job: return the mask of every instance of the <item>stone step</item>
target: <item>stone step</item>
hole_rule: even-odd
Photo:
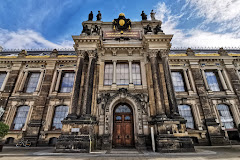
[[[132,149],[126,148],[128,149],[112,149],[107,151],[106,154],[119,154],[123,155],[136,154],[144,154],[144,153],[136,149]]]

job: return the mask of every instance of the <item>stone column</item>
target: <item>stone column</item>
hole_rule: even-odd
[[[40,76],[39,79],[35,92],[39,92],[43,78],[44,74],[44,70],[41,70]]]
[[[218,74],[223,87],[223,88],[225,91],[228,90],[227,86],[223,77],[222,73],[220,69],[218,69]]]
[[[4,91],[5,86],[8,80],[10,74],[10,70],[9,72],[8,70],[5,78],[2,84],[0,91]]]
[[[116,65],[117,61],[115,60],[113,60],[113,78],[112,89],[116,89],[117,88],[116,81]]]
[[[165,78],[167,89],[169,102],[171,113],[174,116],[172,117],[177,117],[179,116],[177,100],[176,99],[175,93],[173,85],[171,73],[168,61],[168,51],[166,50],[161,50],[161,55],[163,66]]]
[[[196,88],[192,75],[191,69],[188,69],[188,77],[189,75],[191,85],[194,92],[196,92]]]
[[[55,87],[55,92],[58,92],[61,79],[62,71],[63,70],[59,70],[58,72],[57,81]]]
[[[75,77],[73,89],[72,94],[71,103],[69,113],[67,117],[71,119],[76,119],[77,117],[77,113],[76,115],[77,111],[79,98],[81,83],[82,75],[83,66],[84,62],[84,52],[86,51],[77,51],[78,60],[77,61],[77,71],[75,73]]]
[[[162,91],[161,93],[160,87],[161,81],[160,76],[159,65],[157,61],[157,55],[159,51],[160,50],[150,50],[148,54],[150,59],[152,74],[153,85],[154,91],[155,102],[156,106],[157,116],[164,118],[166,117],[165,112],[165,107],[163,102],[162,104],[162,100],[164,100],[163,93]]]
[[[21,84],[19,88],[19,91],[22,92],[24,88],[27,78],[28,74],[28,71],[25,71],[24,74]]]
[[[129,88],[134,88],[133,82],[132,69],[132,60],[128,60],[129,64]]]
[[[201,69],[201,71],[203,78],[204,83],[207,91],[210,91],[210,89],[208,85],[208,84],[205,73],[204,69]]]
[[[190,91],[191,91],[191,87],[189,81],[187,74],[187,69],[184,69],[183,71],[184,77],[186,84],[187,90]]]
[[[92,96],[93,88],[94,74],[96,58],[96,51],[92,50],[88,51],[87,52],[87,53],[89,57],[89,61],[87,73],[86,77],[85,86],[85,91],[83,101],[83,110],[82,114],[85,115],[89,115],[90,117],[91,113]]]

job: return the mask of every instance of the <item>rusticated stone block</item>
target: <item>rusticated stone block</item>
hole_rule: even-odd
[[[56,144],[56,152],[74,152],[85,153],[89,153],[91,151],[91,147],[93,142],[92,136],[91,138],[89,135],[61,135],[58,140]]]

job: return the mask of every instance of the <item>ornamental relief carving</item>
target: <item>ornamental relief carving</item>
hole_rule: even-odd
[[[97,101],[97,102],[102,108],[105,112],[109,112],[109,108],[112,101],[116,99],[118,97],[123,100],[127,97],[131,99],[135,102],[138,107],[138,111],[135,112],[142,111],[141,113],[146,114],[147,114],[147,110],[149,99],[148,95],[144,93],[137,93],[133,94],[129,93],[127,89],[125,88],[121,88],[117,91],[118,92],[113,94],[109,93],[101,93],[98,98]],[[100,105],[101,104],[103,105]]]

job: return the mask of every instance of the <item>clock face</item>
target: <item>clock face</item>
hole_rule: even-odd
[[[122,26],[125,24],[125,21],[122,19],[119,20],[119,25]]]
[[[122,13],[121,13],[118,18],[119,19],[114,19],[113,22],[113,29],[116,30],[121,31],[130,30],[131,28],[131,23],[130,19],[126,19],[124,14]]]

